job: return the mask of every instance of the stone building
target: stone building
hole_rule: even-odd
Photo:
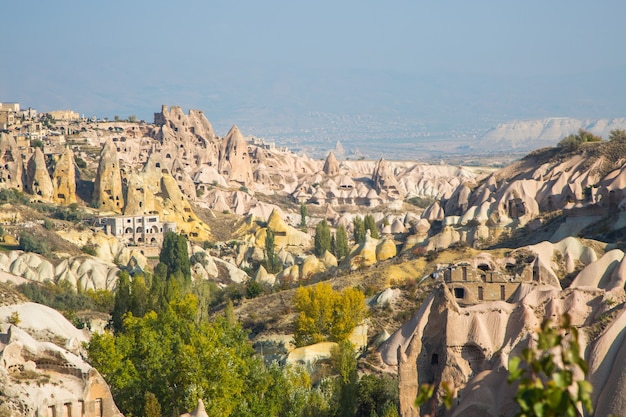
[[[532,264],[518,266],[516,271],[499,271],[487,263],[481,263],[475,268],[468,263],[458,263],[460,264],[451,265],[443,270],[443,278],[444,282],[454,296],[458,304],[462,306],[476,304],[485,301],[494,301],[498,300],[507,301],[519,287],[522,282],[530,282],[534,280],[534,269]]]
[[[128,244],[152,245],[161,246],[165,233],[169,231],[176,232],[176,223],[161,223],[157,215],[149,215],[147,216],[125,216],[103,217],[98,219],[97,227],[102,228],[105,233],[116,237],[121,241]]]

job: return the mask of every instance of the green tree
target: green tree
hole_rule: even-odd
[[[364,219],[364,224],[365,230],[370,230],[370,236],[378,240],[379,236],[375,220],[373,216],[371,215],[366,215]]]
[[[23,230],[20,234],[19,244],[21,249],[25,252],[31,252],[39,254],[46,257],[50,256],[50,251],[47,244],[45,240],[36,238],[32,233]]]
[[[348,255],[349,251],[348,239],[346,230],[344,226],[340,225],[337,229],[336,234],[336,251],[335,255],[339,261],[341,259]]]
[[[609,141],[626,141],[626,130],[619,129],[615,129],[610,131],[609,136]]]
[[[161,406],[158,400],[155,395],[151,392],[147,391],[144,397],[144,417],[161,417]]]
[[[301,218],[300,225],[302,228],[306,228],[307,224],[307,207],[305,203],[301,203],[300,206],[300,212]]]
[[[349,341],[345,340],[339,343],[339,346],[331,351],[331,361],[335,370],[338,375],[338,385],[337,389],[339,410],[338,411],[338,416],[343,417],[352,417],[355,413],[357,404],[358,386],[357,364],[356,353],[352,345]]]
[[[127,415],[153,415],[174,416],[195,408],[199,398],[203,399],[208,415],[247,417],[258,416],[320,416],[328,407],[319,392],[311,386],[310,377],[306,371],[288,367],[284,369],[276,365],[266,368],[254,354],[246,333],[235,320],[230,322],[224,316],[217,316],[213,322],[196,320],[197,299],[190,294],[172,302],[159,313],[151,311],[141,318],[129,315],[125,318],[124,331],[116,334],[108,333],[94,335],[88,347],[89,360],[99,370],[110,386],[115,400],[121,411]]]
[[[130,312],[137,317],[143,317],[149,310],[153,308],[150,303],[150,290],[146,282],[146,276],[142,274],[134,276],[130,288],[130,302],[128,307]]]
[[[177,283],[181,290],[190,290],[191,278],[191,271],[188,250],[187,239],[182,235],[177,234],[173,232],[167,232],[164,237],[164,241],[162,247],[159,258],[160,262],[167,266],[167,278],[169,282],[174,278],[182,281]]]
[[[558,142],[557,146],[566,150],[571,151],[578,149],[583,143],[594,142],[598,142],[602,141],[602,138],[591,133],[583,129],[579,129],[579,131],[575,134],[571,134],[567,136]]]
[[[398,415],[399,398],[398,385],[397,380],[388,375],[381,375],[370,374],[362,376],[358,383],[357,408],[355,417],[367,417],[375,415],[380,416],[389,415]]]
[[[326,251],[330,251],[331,247],[331,235],[330,228],[326,220],[322,220],[321,222],[317,224],[315,233],[314,242],[314,249],[315,255],[319,257],[323,256]]]
[[[118,278],[116,288],[114,306],[112,313],[111,323],[114,330],[119,331],[123,330],[124,315],[130,310],[131,303],[130,286],[130,275],[125,271],[120,271],[118,274]]]
[[[348,339],[353,330],[367,316],[367,306],[365,305],[363,292],[355,288],[347,288],[340,292],[333,290],[331,285],[327,281],[308,287],[300,287],[296,292],[293,298],[293,303],[298,314],[295,324],[295,340],[298,347],[324,341],[333,341],[340,342]]]
[[[279,258],[275,252],[275,235],[273,231],[268,227],[266,232],[265,245],[264,255],[265,255],[264,265],[267,271],[272,274],[278,273],[282,268],[282,264]]]
[[[578,341],[578,329],[572,325],[569,315],[564,314],[555,328],[549,319],[544,321],[537,336],[536,346],[524,349],[521,357],[515,356],[509,359],[509,383],[518,382],[518,388],[515,400],[520,407],[517,417],[546,417],[579,416],[578,408],[582,405],[591,415],[592,411],[591,393],[592,389],[591,383],[583,379],[577,380],[575,376],[577,370],[586,376],[588,371],[588,365],[581,356],[580,347]]]
[[[365,225],[362,218],[360,216],[356,216],[353,220],[353,237],[356,245],[357,244],[361,244],[365,239]]]

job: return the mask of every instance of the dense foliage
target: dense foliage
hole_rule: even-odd
[[[365,216],[364,220],[364,224],[365,230],[369,230],[370,232],[370,236],[373,238],[378,239],[379,235],[375,220],[373,216],[369,214]]]
[[[562,139],[557,145],[559,147],[570,151],[578,149],[581,144],[589,142],[598,142],[602,141],[602,138],[591,133],[583,129],[579,129],[579,131],[575,134],[571,134]]]
[[[339,261],[349,254],[349,247],[347,233],[345,227],[341,224],[337,229],[336,233],[334,236],[334,245],[332,252],[336,257]]]
[[[300,287],[296,292],[293,298],[293,302],[298,314],[295,325],[295,340],[297,345],[301,346],[324,341],[330,341],[341,342],[347,340],[354,329],[366,316],[367,312],[363,293],[355,288],[347,288],[340,292],[334,290],[329,283],[324,282],[308,287]]]
[[[274,416],[315,417],[397,415],[397,390],[389,380],[371,376],[359,381],[356,371],[356,355],[347,339],[354,327],[364,318],[366,309],[361,292],[353,288],[336,293],[328,284],[321,284],[309,290],[299,290],[302,310],[302,340],[321,337],[341,342],[331,361],[331,374],[313,383],[308,372],[303,369],[264,364],[254,352],[243,329],[237,321],[232,302],[228,301],[223,314],[210,319],[208,306],[217,296],[216,285],[206,282],[195,283],[190,288],[184,284],[189,264],[177,258],[186,254],[177,235],[169,236],[169,244],[162,249],[159,263],[152,274],[136,274],[132,277],[125,270],[119,274],[112,316],[112,332],[94,335],[88,347],[90,361],[102,374],[110,386],[116,403],[127,416],[177,416],[196,407],[197,399],[203,399],[208,415],[231,416]],[[248,295],[257,295],[257,290],[247,286]],[[307,336],[308,329],[315,332],[311,337]],[[306,324],[309,318],[313,319],[312,325]],[[320,312],[331,312],[328,317]],[[324,328],[315,330],[317,324]]]
[[[361,244],[365,239],[366,234],[365,233],[365,225],[362,218],[360,216],[356,216],[353,220],[353,237],[355,244]]]
[[[322,257],[326,251],[331,251],[331,234],[330,227],[326,221],[327,220],[322,220],[316,227],[314,239],[314,252],[317,257]]]

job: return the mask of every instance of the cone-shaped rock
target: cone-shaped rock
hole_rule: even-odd
[[[118,156],[116,148],[112,141],[110,140],[105,143],[101,152],[97,175],[95,179],[93,199],[97,203],[97,207],[103,210],[108,210],[121,212],[124,207],[124,200]]]
[[[248,146],[245,139],[237,126],[233,126],[225,138],[220,151],[219,164],[219,172],[231,181],[236,181],[245,184],[252,182],[252,172],[250,160],[248,153]]]
[[[56,204],[65,205],[69,205],[77,202],[76,191],[76,180],[75,165],[73,153],[69,148],[66,148],[57,161],[52,177],[52,181],[54,189],[54,194],[53,199]]]
[[[22,177],[23,173],[23,162],[21,157],[21,153],[17,146],[15,139],[11,136],[0,133],[0,159],[2,162],[3,169],[0,170],[0,188],[15,188],[21,190],[23,189]]]
[[[54,188],[46,166],[44,155],[40,148],[35,148],[35,150],[28,162],[26,173],[26,180],[24,185],[25,191],[36,196],[43,201],[51,202],[53,198]]]
[[[384,191],[391,193],[397,193],[399,185],[391,169],[391,168],[382,157],[377,164],[373,173],[372,178],[375,185],[376,190],[380,193]]]
[[[328,155],[325,162],[323,169],[324,173],[329,176],[335,176],[339,174],[339,165],[337,160],[333,152],[331,151]]]

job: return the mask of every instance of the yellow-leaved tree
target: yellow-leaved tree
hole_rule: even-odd
[[[293,298],[293,302],[298,315],[295,324],[295,339],[297,347],[326,341],[341,342],[347,340],[355,328],[367,316],[367,307],[364,301],[364,294],[356,288],[347,288],[340,292],[334,290],[329,283],[324,282],[312,286],[299,288]]]

